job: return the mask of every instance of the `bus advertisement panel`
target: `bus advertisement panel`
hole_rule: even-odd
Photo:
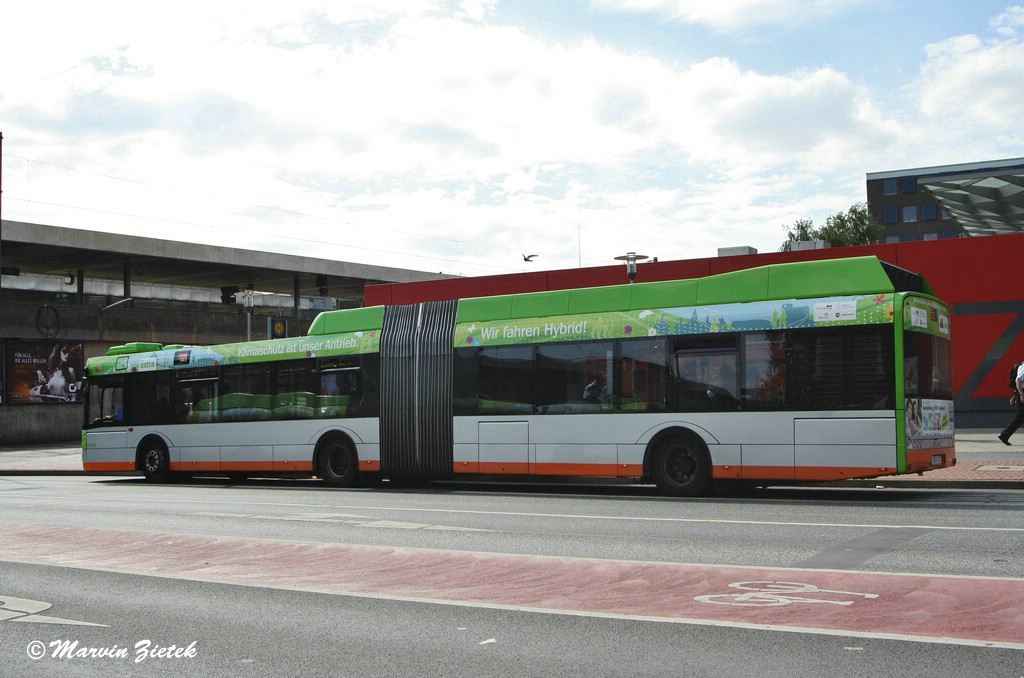
[[[560,341],[581,341],[679,335],[699,335],[731,332],[830,327],[884,323],[893,323],[894,294],[880,294],[867,297],[861,296],[835,297],[810,301],[786,300],[654,309],[491,321],[487,323],[465,322],[455,326],[454,347],[511,345]]]
[[[954,420],[952,397],[952,375],[949,369],[952,354],[950,317],[947,306],[933,299],[910,295],[905,298],[903,311],[905,412],[906,445],[909,450],[923,450],[952,447]]]

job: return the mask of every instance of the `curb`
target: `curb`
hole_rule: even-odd
[[[816,488],[898,489],[954,489],[977,490],[1024,490],[1024,480],[994,480],[972,479],[940,480],[899,480],[860,479],[856,480],[843,480],[825,483],[787,484],[771,485],[770,487]],[[139,474],[134,472],[121,472],[87,473],[81,469],[0,469],[0,477],[37,476],[82,476],[143,477]]]
[[[69,470],[47,469],[32,470],[26,469],[0,469],[0,477],[9,476],[53,476],[100,475],[102,474],[88,474],[83,470]],[[136,475],[127,473],[122,474],[118,473],[104,473],[103,475]]]
[[[886,481],[866,479],[868,480],[859,480],[839,481],[835,484],[821,485],[823,487],[849,487],[883,489],[951,489],[1020,490],[1024,489],[1024,480],[985,480],[981,479],[935,480],[908,480]]]

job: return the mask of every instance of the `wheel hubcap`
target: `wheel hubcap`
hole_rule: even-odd
[[[349,471],[348,455],[343,447],[338,446],[331,449],[328,459],[328,467],[331,473],[336,476],[343,476]]]
[[[693,479],[696,469],[696,464],[690,451],[684,448],[678,448],[670,451],[666,456],[665,466],[666,474],[672,481],[678,484],[685,484]]]

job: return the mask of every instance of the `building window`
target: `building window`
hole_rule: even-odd
[[[903,223],[912,223],[917,221],[917,207],[912,205],[908,206],[903,206]]]
[[[893,178],[888,179],[883,179],[883,194],[887,196],[896,195],[897,193],[898,184],[897,179]]]
[[[913,176],[909,176],[901,178],[902,190],[902,194],[913,194],[917,192],[917,177]]]
[[[890,243],[897,243],[901,240],[900,239],[898,235],[890,235],[885,237],[885,243],[889,244]]]
[[[923,240],[937,240],[938,238],[938,234],[936,233],[925,233],[923,236]]]
[[[922,221],[933,221],[937,219],[938,213],[937,204],[933,202],[926,202],[921,207],[921,215]]]
[[[897,206],[886,206],[883,211],[883,221],[886,225],[899,223],[899,211]]]
[[[920,239],[918,233],[908,233],[910,232],[904,234],[903,239],[906,242],[916,241]]]
[[[959,237],[957,232],[953,230],[947,230],[942,232],[941,237],[944,239],[950,239]]]

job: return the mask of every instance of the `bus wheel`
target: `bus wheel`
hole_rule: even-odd
[[[158,483],[167,483],[172,477],[167,449],[161,442],[154,440],[148,440],[142,445],[140,458],[142,469],[145,477],[148,481]]]
[[[350,487],[355,486],[358,478],[358,458],[350,442],[339,436],[326,438],[320,443],[317,454],[319,474],[327,485],[342,487]]]
[[[654,451],[651,467],[651,473],[654,481],[663,495],[678,497],[690,497],[703,495],[709,488],[711,483],[710,461],[706,446],[693,436],[679,435],[672,435],[660,441]]]

